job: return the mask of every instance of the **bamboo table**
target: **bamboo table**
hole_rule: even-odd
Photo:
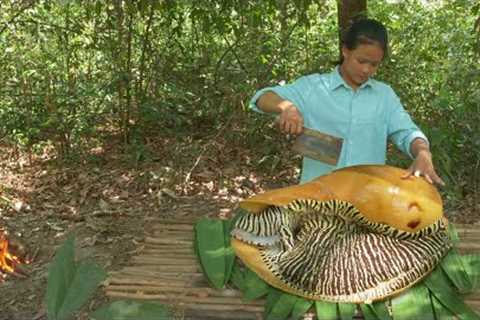
[[[139,254],[133,257],[129,265],[118,271],[110,273],[105,285],[106,295],[113,298],[119,298],[156,301],[172,306],[183,313],[181,318],[198,320],[207,319],[262,319],[264,300],[260,299],[250,302],[242,301],[242,294],[238,290],[232,289],[217,290],[210,287],[203,274],[193,249],[194,231],[194,218],[183,219],[157,219],[149,221],[149,228],[144,241],[139,249]],[[456,225],[461,240],[459,247],[460,253],[480,253],[480,230],[473,225]],[[480,313],[480,290],[467,298],[467,303]]]

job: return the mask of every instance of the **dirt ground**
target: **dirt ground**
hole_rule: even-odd
[[[26,155],[18,155],[6,147],[1,147],[0,164],[0,227],[24,244],[28,255],[34,255],[33,263],[23,266],[27,276],[8,276],[0,285],[0,320],[46,320],[46,313],[44,301],[48,270],[56,249],[72,232],[76,239],[76,255],[78,259],[91,259],[108,271],[120,269],[135,252],[144,235],[144,223],[146,216],[172,217],[190,215],[218,217],[231,215],[240,200],[265,190],[295,184],[297,180],[299,159],[289,152],[287,146],[283,146],[281,156],[265,156],[261,150],[253,150],[227,143],[218,135],[216,140],[173,142],[165,139],[151,140],[146,143],[150,152],[147,161],[139,161],[112,140],[110,145],[93,149],[89,157],[71,163],[55,161],[46,155],[30,158]],[[458,208],[451,217],[453,221],[470,222],[478,220],[478,202],[462,208]],[[95,295],[75,318],[83,320],[107,300],[100,288]]]

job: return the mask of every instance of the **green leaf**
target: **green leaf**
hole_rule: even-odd
[[[234,264],[232,274],[230,279],[234,286],[244,293],[245,290],[245,276],[244,271],[241,270],[240,264],[237,262],[235,263]]]
[[[111,303],[102,307],[89,317],[93,320],[129,320],[133,319],[138,320],[165,320],[172,319],[173,317],[166,306],[160,304],[149,302],[140,302],[120,300]]]
[[[317,301],[316,300],[315,305],[317,316],[318,319],[327,320],[334,320],[338,319],[337,305],[338,304],[329,302],[321,301]]]
[[[387,305],[385,301],[377,301],[379,302],[375,302],[370,305],[373,313],[374,313],[377,319],[384,320],[388,320],[392,319],[392,318],[388,310]]]
[[[269,291],[265,308],[265,320],[280,320],[287,319],[292,311],[299,297],[286,293],[272,287]]]
[[[355,314],[357,306],[356,304],[348,303],[338,303],[340,318],[340,319],[345,320],[351,320]]]
[[[473,288],[473,284],[470,278],[465,269],[464,263],[464,259],[460,255],[456,248],[452,248],[446,256],[442,260],[440,265],[442,269],[446,274],[459,291],[461,293],[471,292]]]
[[[442,305],[446,307],[452,312],[460,319],[480,319],[470,307],[465,304],[463,300],[455,290],[451,286],[448,279],[444,274],[441,269],[437,267],[428,277],[424,280],[426,285],[430,290],[435,297],[439,300]]]
[[[222,288],[225,283],[226,257],[228,250],[225,246],[225,241],[223,223],[222,221],[217,219],[215,220],[204,218],[199,221],[195,226],[196,236],[196,243],[198,250],[198,255],[200,259],[201,265],[207,278],[214,288]]]
[[[375,311],[374,306],[373,308],[372,304],[360,304],[360,306],[364,320],[375,320],[379,319],[376,314]]]
[[[231,236],[230,234],[232,226],[233,221],[231,220],[223,220],[224,238],[224,245],[226,249],[225,254],[225,276],[224,283],[227,283],[230,279],[235,261],[235,253],[231,245]]]
[[[93,293],[101,281],[105,279],[106,275],[105,271],[96,265],[90,262],[85,262],[76,266],[74,259],[74,237],[70,236],[58,250],[50,266],[47,284],[47,292],[46,296],[47,302],[47,315],[49,320],[62,320],[70,318],[74,312],[78,311]]]
[[[392,318],[388,310],[387,305],[385,301],[380,301],[370,304],[359,304],[360,307],[364,318],[366,320],[391,320]]]
[[[294,306],[292,311],[291,318],[293,320],[298,319],[302,319],[305,313],[310,309],[314,302],[314,301],[299,297],[298,298]]]
[[[428,288],[421,283],[408,289],[399,296],[392,299],[392,308],[393,318],[396,320],[434,320],[434,316],[429,293]]]
[[[480,255],[474,254],[470,254],[462,257],[463,259],[463,264],[465,268],[465,270],[470,280],[472,287],[472,289],[477,289],[480,283]]]
[[[58,313],[57,319],[66,319],[83,306],[95,291],[99,283],[103,281],[106,277],[106,273],[102,268],[91,262],[83,262],[77,268],[74,277],[71,282],[62,305]]]
[[[244,289],[245,289],[244,293],[244,297],[247,301],[251,300],[256,299],[269,293],[270,286],[254,272],[248,269],[244,273],[245,280]]]
[[[437,298],[430,292],[433,309],[434,309],[435,319],[440,320],[455,320],[456,318],[454,314],[447,308],[441,304]]]
[[[453,224],[449,224],[448,229],[449,236],[451,240],[454,244],[458,244],[458,243],[460,240],[458,233],[455,226]]]
[[[57,319],[58,312],[61,308],[75,273],[74,250],[74,237],[71,235],[57,251],[53,260],[49,267],[46,296],[47,304],[47,316],[49,320]]]

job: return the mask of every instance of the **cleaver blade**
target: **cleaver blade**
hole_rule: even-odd
[[[332,165],[336,165],[338,162],[342,148],[343,143],[343,139],[338,137],[315,130],[307,128],[304,128],[302,134],[297,137],[293,145],[292,149],[306,157]]]

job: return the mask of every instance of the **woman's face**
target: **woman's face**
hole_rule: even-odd
[[[342,52],[344,60],[340,68],[341,74],[344,79],[353,89],[357,89],[362,84],[368,80],[371,76],[375,74],[379,65],[383,59],[384,55],[383,49],[379,46],[374,44],[360,44],[356,49],[351,50],[344,46],[342,48]]]

